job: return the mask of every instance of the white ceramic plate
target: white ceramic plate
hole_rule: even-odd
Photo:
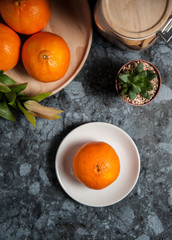
[[[107,123],[99,122],[95,122],[82,125],[78,127],[69,133],[64,139],[60,145],[57,152],[55,164],[56,172],[59,181],[62,187],[69,196],[80,203],[90,206],[98,207],[102,207],[106,206],[111,205],[118,202],[128,195],[131,191],[137,182],[140,170],[140,159],[139,154],[137,148],[135,144],[128,134],[118,127]],[[88,188],[82,184],[78,181],[76,179],[73,173],[72,166],[73,158],[77,150],[84,144],[91,141],[103,141],[109,144],[114,148],[118,155],[120,160],[120,173],[116,181],[106,188],[101,190],[93,190]]]

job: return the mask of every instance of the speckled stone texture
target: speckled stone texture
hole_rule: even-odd
[[[128,51],[120,50],[101,36],[93,23],[93,37],[92,46],[87,61],[78,76],[64,89],[58,93],[44,100],[42,104],[66,110],[61,119],[53,121],[38,119],[36,130],[29,124],[22,114],[18,113],[16,123],[0,119],[0,240],[68,240],[93,240],[129,239],[144,240],[172,240],[172,234],[172,67],[172,41],[167,45],[160,39],[150,48],[144,52]],[[97,208],[81,205],[70,198],[62,189],[56,177],[54,165],[56,152],[61,141],[71,130],[80,125],[91,121],[100,121],[113,124],[121,128],[128,133],[137,145],[141,159],[141,170],[139,179],[134,189],[127,197],[117,204],[103,208]],[[132,107],[123,102],[116,94],[114,82],[117,71],[124,63],[134,59],[144,59],[153,63],[159,70],[162,76],[162,85],[159,95],[151,104],[144,107]],[[92,13],[95,0],[91,4]]]

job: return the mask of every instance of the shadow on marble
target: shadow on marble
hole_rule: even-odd
[[[70,125],[64,128],[64,130],[52,139],[51,146],[48,151],[47,156],[47,163],[49,170],[50,171],[49,176],[51,176],[51,181],[53,186],[57,188],[59,185],[59,183],[56,175],[55,166],[55,160],[57,151],[61,143],[66,136],[73,130],[77,127],[81,125],[81,123],[75,123],[77,124]],[[79,146],[80,145],[74,146],[72,145],[69,150],[65,153],[67,154],[72,150],[70,149],[74,149],[76,150]],[[68,166],[67,167],[65,160],[63,166],[65,171],[68,174],[69,171]],[[85,123],[87,123],[86,121]],[[84,124],[83,122],[82,124]],[[74,179],[73,177],[72,179]]]
[[[114,97],[118,96],[118,95],[115,88],[115,79],[118,71],[122,65],[124,63],[119,62],[115,62],[110,59],[106,59],[106,62],[104,58],[99,58],[95,61],[92,61],[92,65],[88,66],[87,69],[88,72],[86,82],[84,83],[83,81],[83,85],[84,89],[86,85],[87,89],[89,87],[90,92],[92,95],[99,94],[109,95],[110,94],[116,96]]]
[[[78,149],[84,144],[87,142],[78,142],[80,143],[76,143],[72,144],[67,148],[65,153],[61,161],[62,167],[63,170],[67,180],[73,184],[78,185],[78,184],[80,185],[79,181],[77,181],[74,175],[72,166],[73,160],[73,158]]]

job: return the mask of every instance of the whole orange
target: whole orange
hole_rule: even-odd
[[[20,55],[21,40],[20,39],[16,32],[15,32],[7,26],[1,23],[0,24],[0,70],[8,71],[9,70],[13,68],[17,63],[19,59]]]
[[[120,163],[119,158],[115,150],[108,144],[104,142],[91,142],[82,146],[77,152],[74,157],[73,162],[73,168],[74,174],[78,180],[84,184],[88,187],[94,189],[102,189],[108,186],[116,180],[119,174],[120,170]]]
[[[32,34],[42,30],[47,24],[49,20],[51,12],[49,0],[2,0],[4,1],[0,1],[0,3],[1,15],[4,20],[11,28],[17,32],[24,34]]]
[[[22,60],[25,68],[28,73],[34,78],[40,81],[45,82],[50,82],[55,81],[63,77],[67,71],[70,61],[70,52],[69,48],[67,44],[63,38],[53,33],[47,32],[41,32],[31,36],[31,37],[27,39],[23,46],[22,51]]]

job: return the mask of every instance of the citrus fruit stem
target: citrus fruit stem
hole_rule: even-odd
[[[15,2],[15,6],[20,6],[21,4],[20,0],[16,0]]]
[[[99,172],[100,172],[100,168],[99,165],[96,165],[96,171]]]
[[[45,59],[48,57],[45,55],[43,55],[42,58]]]

